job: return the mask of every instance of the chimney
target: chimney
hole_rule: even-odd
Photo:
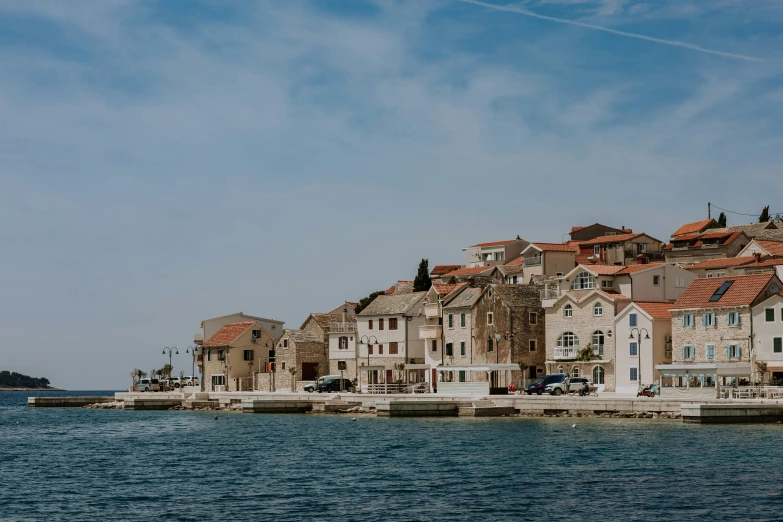
[[[522,238],[518,235],[517,234],[515,239],[517,240],[519,240]]]
[[[755,252],[754,251],[753,257],[754,255],[755,262],[758,263],[761,261],[761,253]]]

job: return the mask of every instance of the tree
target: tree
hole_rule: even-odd
[[[297,369],[293,367],[290,367],[289,370],[290,373],[292,378],[292,385],[291,390],[292,392],[296,392],[296,381],[295,376],[297,372]]]
[[[719,227],[723,228],[727,227],[727,218],[725,213],[721,212],[717,220]]]
[[[398,375],[397,384],[402,384],[405,367],[405,363],[398,363],[400,364],[395,363],[393,367],[397,372]]]
[[[169,364],[165,364],[158,372],[163,378],[170,378],[173,370],[173,366]]]
[[[414,284],[413,291],[415,292],[428,291],[432,285],[432,282],[429,274],[428,263],[428,259],[422,259],[420,263],[418,268],[418,272],[414,280]]]
[[[586,362],[587,361],[591,361],[594,357],[591,345],[588,345],[578,351],[576,359],[578,361]]]
[[[357,306],[355,307],[354,312],[357,314],[361,312],[365,308],[377,297],[380,295],[384,295],[386,291],[377,291],[372,293],[368,296],[360,300]]]
[[[759,222],[762,223],[770,221],[769,209],[768,205],[763,208],[763,209],[761,214],[759,218]]]
[[[521,373],[521,390],[525,391],[524,390],[526,383],[526,378],[525,373],[529,366],[520,360],[518,363]]]

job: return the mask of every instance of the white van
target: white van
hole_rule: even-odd
[[[160,387],[158,379],[143,378],[138,381],[134,384],[133,391],[136,392],[156,392],[160,391]]]

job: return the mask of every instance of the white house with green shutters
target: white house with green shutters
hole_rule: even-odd
[[[779,292],[753,307],[752,314],[755,358],[758,363],[766,363],[767,369],[767,378],[772,382],[783,379],[783,292]]]

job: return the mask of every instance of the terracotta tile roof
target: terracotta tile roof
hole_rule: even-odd
[[[628,267],[623,266],[602,264],[581,264],[580,267],[597,275],[614,275]]]
[[[754,262],[754,256],[748,256],[746,257],[723,258],[707,260],[687,266],[682,267],[688,269],[702,269],[725,268],[743,265]]]
[[[741,276],[714,278],[703,278],[694,280],[677,300],[671,309],[706,308],[714,308],[732,306],[750,305],[763,290],[775,274],[758,274]],[[733,281],[732,285],[728,288],[720,300],[711,303],[710,299],[723,282]]]
[[[436,283],[432,285],[435,289],[436,292],[440,295],[442,299],[446,298],[454,292],[459,290],[467,286],[467,283],[445,284]]]
[[[468,248],[485,247],[489,247],[502,246],[513,243],[518,240],[515,239],[511,239],[513,240],[507,240],[491,242],[477,244],[470,247]]]
[[[680,235],[687,234],[695,232],[700,232],[708,225],[715,221],[712,219],[703,220],[683,225],[673,233],[672,233],[671,237],[673,238]]]
[[[756,240],[756,244],[757,244],[771,255],[776,256],[783,256],[783,241],[763,241]]]
[[[627,241],[646,234],[642,233],[628,233],[626,234],[621,234],[597,237],[593,239],[582,241],[578,241],[579,246],[590,245]]]
[[[472,275],[480,274],[482,273],[491,271],[496,268],[493,266],[487,266],[483,267],[462,268],[444,275],[447,276]]]
[[[598,292],[609,298],[613,300],[629,300],[631,299],[622,294],[616,291],[601,290],[597,290],[597,292]]]
[[[671,319],[670,309],[674,306],[672,302],[635,301],[634,301],[632,302],[642,309],[648,314],[655,319]]]
[[[576,232],[584,229],[587,226],[572,226],[571,229],[571,233]]]
[[[536,242],[530,244],[543,251],[575,252],[579,250],[576,244],[560,243],[548,243]]]
[[[664,249],[669,250],[673,248],[673,243],[676,242],[685,241],[689,242],[696,241],[694,243],[687,245],[687,248],[700,248],[703,244],[703,239],[720,239],[719,244],[720,246],[727,245],[731,243],[740,236],[745,234],[741,230],[731,231],[724,229],[715,233],[713,228],[709,232],[696,234],[690,234],[672,238],[672,243],[667,244]]]
[[[639,264],[622,267],[622,270],[618,271],[615,275],[623,275],[632,273],[652,268],[665,264],[661,262],[654,262],[656,263]]]
[[[523,266],[524,264],[524,257],[521,256],[517,258],[505,264],[507,265],[504,266],[515,266],[513,267],[519,266]]]
[[[510,275],[522,273],[524,272],[524,267],[519,265],[501,265],[497,267],[500,272],[505,276]]]
[[[204,342],[202,346],[207,347],[223,347],[228,346],[232,343],[248,329],[256,323],[252,322],[240,322],[236,323],[230,323],[223,326],[211,337],[205,342]]]
[[[440,276],[459,269],[463,267],[463,265],[437,265],[433,267],[429,275],[436,276]]]
[[[747,269],[763,267],[769,267],[783,265],[783,258],[771,258],[764,260],[757,263],[748,264],[741,267]]]

